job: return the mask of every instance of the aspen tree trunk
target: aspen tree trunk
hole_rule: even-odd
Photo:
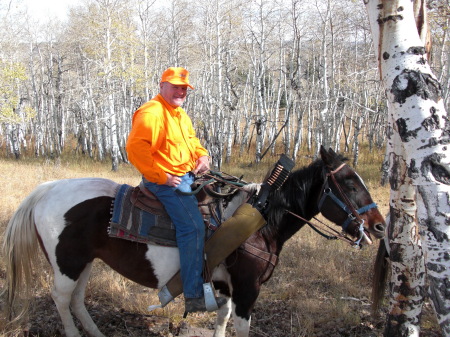
[[[154,0],[139,0],[137,6],[138,4],[138,15],[141,27],[139,31],[142,37],[141,41],[142,41],[143,66],[144,78],[144,91],[145,95],[144,97],[145,101],[151,100],[150,81],[150,76],[149,72],[150,68],[149,63],[149,48],[150,34],[149,30],[152,24],[151,20],[152,18],[151,13],[152,7],[155,2]]]
[[[227,131],[226,135],[225,150],[225,163],[229,163],[231,159],[233,140],[233,130],[234,132],[233,123],[233,119],[231,115],[230,114],[226,120],[225,128]]]
[[[241,143],[240,147],[239,154],[241,157],[245,152],[250,141],[251,125],[251,119],[247,103],[248,99],[248,95],[250,84],[250,77],[248,73],[247,75],[246,82],[244,90],[242,95],[243,99],[242,110],[242,117],[244,125],[243,124],[242,133]]]
[[[322,29],[321,62],[322,74],[321,85],[322,95],[321,100],[324,102],[321,106],[319,114],[318,114],[320,126],[320,135],[318,134],[316,139],[316,143],[317,153],[319,148],[321,144],[327,148],[331,145],[331,117],[329,99],[328,68],[328,60],[327,56],[328,52],[327,27],[329,23],[331,15],[331,0],[327,0],[326,12],[323,16],[322,22],[323,26]]]
[[[429,286],[426,290],[431,300],[440,325],[445,336],[450,336],[450,294],[449,290],[450,262],[449,256],[450,214],[449,196],[450,192],[450,175],[448,149],[449,125],[442,98],[442,88],[432,73],[427,62],[425,45],[417,32],[412,1],[408,0],[363,0],[367,8],[379,66],[380,75],[387,94],[389,107],[389,138],[387,147],[390,169],[391,196],[390,201],[391,214],[389,235],[391,252],[391,261],[393,273],[390,286],[390,305],[385,332],[385,336],[419,336],[420,313],[423,301],[425,268]],[[420,244],[423,250],[423,260]]]
[[[11,153],[13,153],[15,157],[15,159],[20,159],[21,155],[20,145],[18,137],[18,125],[17,123],[15,128],[12,124],[8,124],[7,126],[7,130],[8,142]]]
[[[216,92],[213,94],[217,95],[218,101],[216,105],[217,116],[214,120],[215,128],[215,138],[214,143],[216,144],[218,151],[218,156],[217,160],[218,164],[217,168],[220,169],[222,165],[225,140],[226,136],[229,131],[229,121],[225,115],[224,98],[223,64],[222,49],[221,21],[219,17],[219,4],[216,2],[213,9],[212,22],[213,38],[214,42],[213,47],[213,55],[210,56],[214,61],[215,64],[210,65],[212,66],[211,73],[216,76]]]
[[[106,16],[107,24],[104,30],[104,34],[106,53],[104,69],[105,75],[105,87],[109,89],[105,100],[107,101],[106,114],[108,117],[109,130],[108,135],[110,137],[104,138],[110,143],[111,167],[112,171],[117,171],[119,166],[119,149],[117,133],[117,122],[116,109],[113,80],[112,81],[113,59],[113,48],[114,40],[112,28],[113,26],[113,19],[112,14],[113,8],[106,7]]]
[[[363,120],[363,116],[358,116],[355,124],[354,133],[354,140],[352,145],[353,151],[353,160],[352,165],[356,168],[358,164],[359,156],[359,136],[361,131]]]
[[[286,122],[286,126],[284,130],[283,141],[284,149],[284,153],[288,155],[291,153],[291,137],[292,139],[291,132],[291,121],[290,117],[293,113],[292,108],[292,102],[291,104],[290,100],[285,109],[284,118]],[[287,94],[287,89],[286,92]]]

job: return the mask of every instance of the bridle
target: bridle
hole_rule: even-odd
[[[373,202],[356,210],[347,195],[343,192],[342,188],[335,178],[335,174],[343,168],[347,164],[343,163],[337,168],[328,172],[321,190],[321,194],[319,195],[318,208],[320,213],[325,200],[328,197],[346,213],[347,213],[347,218],[341,226],[344,233],[347,229],[348,225],[353,221],[359,223],[359,237],[354,241],[342,233],[339,233],[334,229],[325,224],[318,219],[314,218],[325,226],[336,235],[330,236],[323,233],[313,224],[309,221],[286,209],[287,212],[304,221],[317,232],[328,239],[342,239],[357,247],[360,245],[362,239],[366,236],[365,232],[364,221],[360,215],[368,211],[373,208],[377,208],[377,204]],[[336,186],[339,196],[335,195],[329,185],[329,180],[330,178],[335,187]]]

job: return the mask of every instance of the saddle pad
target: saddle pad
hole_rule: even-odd
[[[112,207],[110,225],[107,233],[111,237],[125,239],[132,241],[144,243],[152,243],[160,245],[176,247],[175,228],[168,214],[159,215],[146,211],[134,206],[130,200],[134,187],[124,184],[118,187],[115,198],[112,203]]]

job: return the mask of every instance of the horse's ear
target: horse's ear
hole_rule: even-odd
[[[323,160],[325,159],[323,157],[327,155],[328,155],[327,151],[323,145],[320,145],[320,147],[319,152]]]
[[[328,151],[325,149],[323,145],[321,145],[320,150],[320,154],[322,159],[326,166],[330,167],[331,169],[333,166],[333,164],[337,157],[337,155],[330,147]]]
[[[338,156],[336,152],[330,147],[328,152],[330,152],[328,153],[334,157],[337,157]]]

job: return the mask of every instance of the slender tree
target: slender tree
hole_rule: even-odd
[[[387,157],[389,161],[391,190],[390,204],[391,212],[389,236],[393,273],[390,290],[390,307],[385,332],[386,336],[419,336],[420,312],[423,301],[424,275],[422,266],[423,256],[429,285],[427,292],[431,300],[440,325],[445,336],[450,336],[450,303],[449,290],[450,268],[448,254],[450,247],[449,238],[450,234],[449,219],[450,211],[449,196],[450,158],[448,154],[449,124],[442,96],[442,88],[433,74],[427,61],[426,46],[426,39],[421,39],[419,32],[427,32],[426,25],[425,1],[398,0],[394,1],[365,0],[375,46],[380,75],[387,94],[389,107],[389,127]],[[417,4],[421,9],[422,20],[416,20],[414,8]],[[419,249],[421,243],[424,254]]]

